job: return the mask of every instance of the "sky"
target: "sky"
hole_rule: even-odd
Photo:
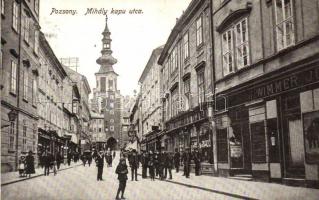
[[[133,91],[139,89],[138,81],[147,62],[152,52],[152,50],[165,43],[176,22],[176,18],[179,18],[187,7],[191,0],[42,0],[40,3],[40,21],[41,31],[44,32],[53,50],[58,58],[65,57],[79,57],[79,65],[78,72],[86,76],[92,90],[96,85],[95,74],[99,69],[96,59],[101,55],[102,41],[102,32],[105,26],[105,15],[97,14],[85,15],[88,8],[108,10],[108,26],[111,32],[113,56],[119,61],[113,67],[115,72],[119,74],[118,83],[118,88],[123,95],[133,95]],[[60,14],[64,10],[75,10],[77,13],[72,12]],[[129,14],[134,9],[142,11],[137,14]],[[125,13],[115,12],[111,13],[112,10],[125,10]]]

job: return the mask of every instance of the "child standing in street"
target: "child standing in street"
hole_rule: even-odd
[[[119,193],[122,191],[121,199],[125,199],[124,197],[124,193],[126,185],[127,179],[128,179],[127,177],[128,171],[125,158],[121,158],[119,163],[116,169],[116,173],[118,174],[119,186],[116,197],[116,200],[120,199],[119,197]]]

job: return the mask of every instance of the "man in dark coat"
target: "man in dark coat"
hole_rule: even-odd
[[[195,175],[198,176],[200,175],[201,161],[200,155],[197,148],[196,150],[195,148],[195,151],[193,155],[193,159],[195,164]]]
[[[116,169],[116,173],[118,174],[119,186],[116,197],[117,200],[119,199],[119,193],[122,192],[121,197],[121,199],[125,199],[124,197],[124,193],[126,185],[127,179],[128,179],[127,177],[128,171],[126,163],[125,158],[121,158],[120,161],[120,162]]]
[[[163,152],[159,154],[159,161],[160,159],[159,166],[159,175],[161,180],[165,179],[166,178],[164,172],[164,170],[168,170],[166,168],[166,161],[167,153],[165,152]]]
[[[57,155],[57,168],[59,171],[61,163],[63,163],[63,156],[61,152],[58,152]]]
[[[69,166],[70,166],[73,155],[71,151],[68,151],[67,156],[68,167]]]
[[[137,170],[139,167],[139,161],[137,153],[135,149],[134,149],[130,155],[129,158],[129,164],[131,168],[132,180],[133,182],[135,176],[135,181],[139,181],[137,179]]]
[[[183,156],[184,171],[186,178],[189,178],[190,172],[191,154],[190,156],[189,148],[187,148],[184,153]]]
[[[174,159],[174,163],[176,171],[177,172],[179,172],[180,162],[180,152],[179,154],[178,149],[175,149]]]
[[[33,174],[35,173],[34,162],[34,158],[32,154],[33,154],[31,150],[30,149],[28,156],[26,156],[26,173],[28,176],[28,173],[30,178],[32,173]]]
[[[50,168],[51,162],[51,158],[48,152],[47,153],[46,149],[42,156],[44,167],[44,175],[47,176],[49,175]]]
[[[91,151],[89,154],[88,152],[87,158],[89,166],[89,168],[92,162],[92,156]]]
[[[143,152],[141,157],[142,171],[142,178],[147,178],[147,171],[149,159],[148,154],[149,153]]]
[[[104,180],[102,178],[103,173],[104,161],[104,155],[103,151],[101,151],[97,154],[96,158],[95,163],[96,161],[96,165],[98,169],[97,177],[97,181],[102,180],[100,181]]]
[[[159,154],[157,151],[154,155],[153,159],[155,172],[155,176],[158,176],[159,174]]]
[[[172,179],[172,174],[171,170],[173,166],[173,158],[171,153],[167,153],[165,160],[165,166],[164,177],[167,178],[167,170],[169,174],[169,179]]]

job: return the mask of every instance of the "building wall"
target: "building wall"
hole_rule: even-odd
[[[35,37],[35,33],[38,29],[38,10],[34,12],[34,1],[22,1],[21,3],[17,3],[17,30],[13,29],[13,1],[6,1],[4,7],[4,14],[1,23],[1,49],[2,53],[1,84],[1,94],[2,98],[1,111],[1,125],[8,124],[8,118],[7,114],[10,110],[14,109],[18,110],[18,116],[15,122],[15,130],[11,133],[14,138],[14,142],[13,149],[9,148],[9,127],[3,128],[1,136],[2,145],[1,154],[1,166],[2,172],[12,171],[16,169],[18,158],[21,154],[33,149],[36,154],[37,136],[33,131],[37,126],[36,105],[34,96],[36,88],[32,89],[32,80],[37,81],[37,76],[35,70],[39,68],[39,64],[36,53],[33,53],[35,48],[35,41],[39,40]],[[11,73],[11,62],[13,59],[17,64],[17,68],[16,72],[17,76],[16,81],[17,90],[15,94],[10,94],[11,81],[10,83]],[[21,33],[21,21],[24,21],[25,19],[29,20],[30,27],[28,31],[29,35],[29,42],[25,42],[23,37],[19,40]],[[27,99],[23,101],[24,82],[22,78],[23,73],[28,74],[28,76]],[[24,124],[27,128],[26,131],[26,135],[24,135],[23,130]],[[28,60],[29,63],[23,64],[22,60]],[[28,13],[30,17],[26,17]]]

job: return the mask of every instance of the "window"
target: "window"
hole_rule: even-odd
[[[105,77],[101,77],[100,81],[101,85],[100,88],[101,86],[101,90],[99,91],[104,92],[106,92],[106,78]]]
[[[110,119],[110,122],[113,123],[114,123],[114,119]]]
[[[275,0],[275,11],[276,29],[275,27],[276,32],[277,46],[277,50],[280,50],[286,48],[290,46],[294,43],[294,30],[293,15],[292,0]]]
[[[39,52],[39,32],[37,29],[35,32],[34,47],[34,51],[37,55]]]
[[[18,32],[18,18],[19,8],[16,1],[13,1],[13,10],[12,23],[13,29]]]
[[[4,0],[1,0],[1,14],[4,15]]]
[[[11,67],[10,82],[10,92],[14,94],[16,94],[16,82],[17,68],[17,64],[16,62],[12,60],[11,63]]]
[[[37,97],[36,99],[37,95],[37,83],[36,79],[33,79],[32,84],[32,101],[33,105],[36,105],[36,101]]]
[[[179,99],[178,90],[176,87],[172,93],[171,102],[172,100],[171,105],[171,116],[173,117],[177,115],[178,114],[179,104]]]
[[[24,16],[24,22],[23,26],[24,40],[25,42],[29,43],[29,37],[30,25],[30,21],[29,16],[28,18],[25,14]]]
[[[110,80],[108,81],[109,89],[113,90],[113,80]]]
[[[110,114],[113,115],[114,115],[114,111],[112,110],[110,110]]]
[[[189,34],[187,31],[183,37],[183,43],[184,57],[183,56],[184,60],[188,58],[189,56]]]
[[[196,45],[198,46],[202,44],[203,42],[203,31],[202,20],[202,16],[201,16],[197,19],[196,24]]]
[[[236,59],[237,69],[240,69],[248,65],[248,58],[249,52],[248,41],[247,22],[247,18],[236,24],[235,30],[236,46]]]
[[[247,18],[245,18],[237,23],[222,34],[222,51],[223,65],[223,69],[224,75],[227,75],[234,72],[236,68],[237,69],[240,69],[250,64],[249,61],[249,44],[248,33]],[[233,61],[235,60],[236,62]]]
[[[39,13],[39,0],[35,0],[34,3],[34,9],[37,14]]]
[[[184,81],[184,90],[185,98],[184,109],[187,110],[189,109],[190,105],[190,78],[188,78],[188,79]]]
[[[23,130],[22,141],[22,151],[25,152],[26,152],[26,141],[27,131],[27,127],[26,120],[23,120],[23,128],[22,132]]]
[[[110,126],[110,131],[114,131],[114,126]]]
[[[114,95],[110,95],[110,99],[114,99]]]
[[[114,108],[114,103],[110,103],[110,108]]]
[[[127,126],[123,126],[123,131],[127,131]]]
[[[15,137],[15,133],[14,128],[15,130],[15,126],[14,122],[12,122],[10,123],[9,138],[9,148],[10,150],[14,150],[15,149],[14,146]]]
[[[200,70],[202,71],[198,72],[197,76],[198,90],[199,103],[201,103],[205,102],[205,85],[204,70]]]
[[[23,73],[23,99],[28,100],[28,97],[27,99],[28,95],[28,74],[27,70],[24,70]]]
[[[100,127],[99,130],[100,134],[102,131],[102,129]]]

